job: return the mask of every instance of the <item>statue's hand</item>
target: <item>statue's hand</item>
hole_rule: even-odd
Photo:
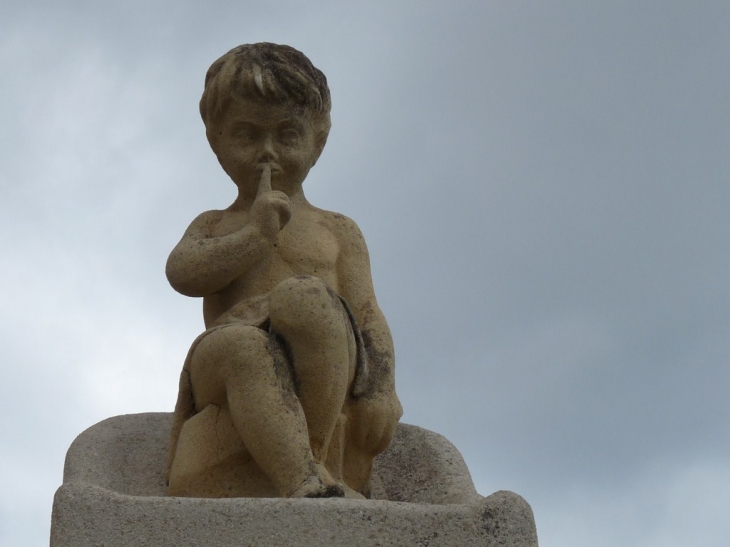
[[[385,450],[392,440],[398,421],[402,415],[402,407],[395,393],[389,394],[376,394],[354,400],[350,405],[349,423],[350,427],[351,441],[360,448],[371,454],[375,455]]]
[[[270,181],[271,175],[271,168],[269,164],[265,164],[263,168],[261,180],[259,184],[258,192],[251,209],[251,213],[252,221],[262,235],[268,240],[273,242],[281,229],[287,224],[291,217],[291,205],[289,197],[284,192],[272,190]]]

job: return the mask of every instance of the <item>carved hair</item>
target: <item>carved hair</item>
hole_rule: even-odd
[[[292,47],[268,43],[245,44],[232,49],[213,63],[206,74],[204,91],[200,103],[200,113],[206,126],[224,112],[230,99],[241,98],[279,103],[289,102],[311,113],[314,120],[326,134],[329,130],[331,103],[330,94],[325,75],[313,65],[305,55]]]

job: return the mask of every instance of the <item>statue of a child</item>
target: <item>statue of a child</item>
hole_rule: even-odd
[[[172,495],[212,496],[273,495],[292,497],[369,496],[373,458],[389,445],[402,410],[395,392],[393,340],[373,292],[367,246],[356,224],[345,216],[313,207],[304,196],[302,183],[324,148],[330,127],[330,95],[325,76],[300,52],[288,46],[264,43],[238,46],[216,61],[207,72],[200,109],[209,142],[221,165],[239,189],[237,198],[227,209],[204,212],[193,221],[168,259],[166,273],[172,287],[186,296],[202,297],[206,331],[194,342],[182,371],[168,463],[168,479]],[[231,448],[216,448],[208,463],[191,472],[199,477],[190,482],[190,454],[204,447],[192,424],[196,416],[207,411],[225,416],[244,456],[258,468],[258,480],[232,474],[224,482],[240,480],[241,488],[197,486],[212,481]],[[214,419],[215,437],[227,429]]]

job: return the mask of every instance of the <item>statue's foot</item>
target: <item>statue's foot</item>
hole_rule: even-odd
[[[325,484],[320,477],[314,476],[310,476],[292,493],[290,497],[295,498],[318,498],[345,497],[345,491],[342,485],[338,483],[329,484]]]
[[[346,485],[347,484],[343,484],[345,495],[344,497],[350,499],[368,499],[360,493]]]
[[[342,484],[334,480],[324,466],[320,464],[315,464],[314,469],[315,473],[306,478],[302,484],[292,493],[290,497],[295,498],[316,498],[345,497],[345,489]]]

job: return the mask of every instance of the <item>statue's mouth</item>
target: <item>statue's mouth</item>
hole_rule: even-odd
[[[275,162],[264,162],[258,164],[255,166],[257,170],[264,171],[268,166],[268,168],[272,174],[282,172],[283,170],[279,164]]]

